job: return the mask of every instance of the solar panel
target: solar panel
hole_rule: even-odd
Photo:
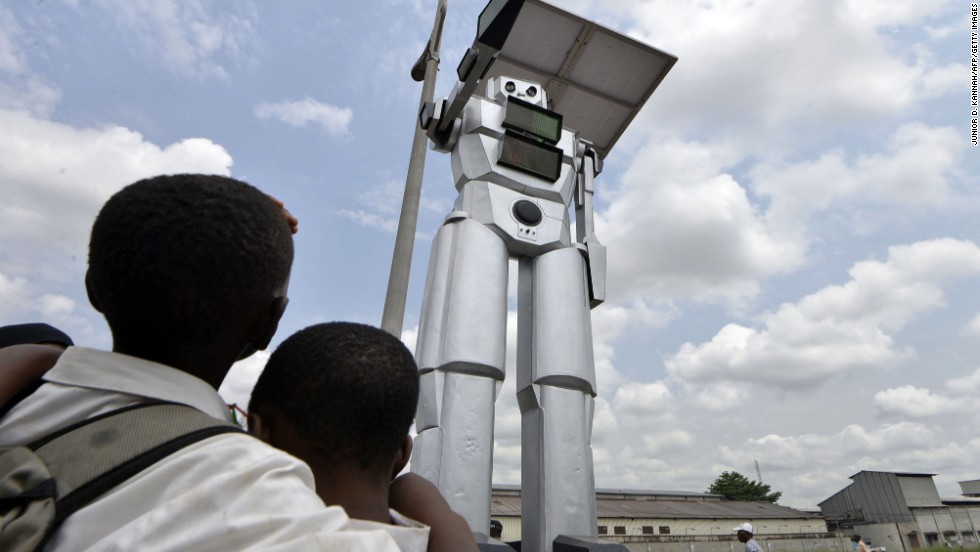
[[[518,18],[497,59],[484,80],[503,75],[541,83],[549,97],[549,109],[564,115],[564,126],[578,131],[583,138],[592,142],[601,157],[605,157],[676,61],[676,57],[572,14],[540,0],[526,0]]]

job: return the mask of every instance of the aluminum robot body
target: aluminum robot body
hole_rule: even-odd
[[[546,108],[546,96],[540,84],[500,76],[487,83],[487,98],[470,98],[448,141],[438,145],[451,152],[454,181],[459,194],[454,207],[434,239],[427,275],[416,355],[421,373],[421,396],[416,424],[418,434],[411,468],[436,483],[453,508],[466,518],[474,531],[487,534],[490,515],[494,404],[505,374],[508,259],[518,259],[517,395],[522,415],[522,550],[546,552],[559,534],[595,536],[596,526],[591,440],[595,378],[590,309],[604,298],[604,251],[592,232],[593,177],[599,172],[597,157],[573,130],[563,129],[553,147],[561,150],[561,162],[555,181],[500,163],[505,109],[510,96]],[[577,214],[577,238],[572,240],[568,213],[574,202]]]
[[[493,87],[501,83],[499,78],[491,82],[489,93],[496,103],[476,97],[468,102],[463,114],[460,136],[451,154],[454,182],[459,193],[454,210],[467,213],[470,218],[496,231],[505,242],[512,256],[534,256],[557,248],[570,246],[568,209],[576,183],[574,156],[576,141],[576,133],[563,129],[557,145],[563,152],[560,174],[556,182],[551,182],[498,163],[497,158],[500,140],[503,136],[504,103],[509,94]],[[540,90],[540,85],[507,79],[517,87],[511,95],[545,108],[545,96],[543,91],[538,91],[530,98],[524,92],[530,88]],[[533,225],[521,220],[514,212],[515,204],[520,201],[531,202],[542,212],[542,221]]]

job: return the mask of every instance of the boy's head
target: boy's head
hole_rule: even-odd
[[[144,179],[124,188],[110,198],[97,216],[91,235],[86,283],[93,306],[105,315],[117,347],[123,342],[129,354],[161,350],[194,351],[224,340],[231,346],[242,340],[241,347],[265,348],[285,305],[285,295],[294,251],[289,226],[280,209],[268,196],[244,182],[217,175],[181,174]],[[269,329],[241,329],[253,319],[274,318]],[[268,340],[259,334],[269,331]],[[229,340],[229,332],[238,332]]]
[[[289,337],[274,351],[253,390],[249,407],[250,416],[257,416],[273,427],[274,437],[260,435],[279,447],[300,457],[307,462],[336,467],[346,467],[383,474],[401,470],[409,452],[403,449],[416,410],[419,392],[419,375],[413,356],[401,341],[380,329],[357,323],[335,322],[313,325]],[[283,421],[291,426],[288,432],[281,430]],[[315,458],[304,458],[301,449]],[[281,438],[294,433],[294,438]]]

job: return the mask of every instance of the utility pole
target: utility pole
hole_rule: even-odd
[[[414,136],[400,215],[381,324],[381,328],[396,337],[401,338],[418,215],[426,152],[428,140],[425,130],[421,128],[416,117]],[[421,107],[433,101],[443,26],[447,9],[447,0],[439,0],[432,32],[423,53],[413,67],[411,73],[414,80],[424,82],[419,105]]]

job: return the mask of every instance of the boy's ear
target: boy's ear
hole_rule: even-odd
[[[274,297],[268,306],[264,318],[266,319],[259,323],[257,328],[258,332],[253,336],[256,340],[252,342],[258,350],[263,350],[268,347],[278,328],[278,325],[288,305],[289,299],[285,296]]]
[[[271,443],[272,435],[269,427],[258,413],[249,412],[247,418],[247,423],[248,433],[266,443]]]
[[[96,293],[95,293],[90,279],[90,275],[88,271],[86,271],[85,282],[86,291],[91,305],[99,312],[102,312]]]
[[[247,341],[243,349],[238,355],[237,360],[242,360],[249,357],[257,351],[266,349],[277,331],[279,323],[288,305],[288,297],[280,296],[274,298],[260,314],[255,319]]]
[[[411,435],[406,435],[402,444],[395,457],[392,468],[391,478],[394,479],[400,474],[407,464],[411,456],[414,444]]]

